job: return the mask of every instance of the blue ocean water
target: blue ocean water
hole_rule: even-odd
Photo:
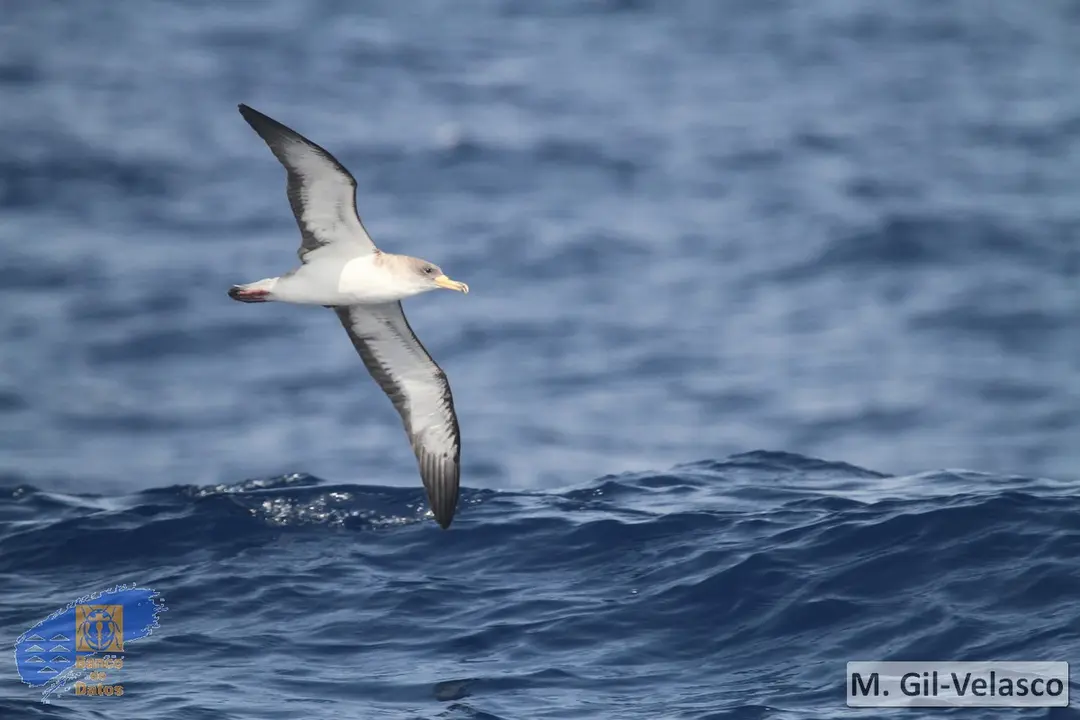
[[[562,492],[465,491],[460,519],[445,533],[426,516],[420,489],[369,485],[329,485],[307,475],[211,487],[175,485],[118,496],[63,495],[17,485],[0,493],[0,566],[9,595],[0,612],[0,628],[21,632],[69,591],[116,577],[156,587],[169,605],[158,632],[126,653],[122,699],[58,697],[47,707],[13,681],[0,700],[2,717],[182,717],[205,718],[392,717],[496,718],[551,717],[791,718],[880,717],[888,712],[844,710],[845,661],[862,659],[1072,659],[1080,652],[1076,610],[1080,503],[1073,484],[966,472],[897,477],[791,454],[758,452],[651,473],[615,475]],[[969,717],[1069,717],[1056,713],[991,709],[964,713]],[[936,717],[942,710],[895,710],[895,717]]]
[[[938,717],[944,710],[855,711],[844,707],[844,664],[850,660],[1076,660],[1080,473],[1080,85],[1080,11],[1075,3],[638,0],[401,2],[8,2],[0,11],[0,624],[10,649],[25,630],[78,597],[126,582],[157,589],[169,606],[157,631],[130,647],[123,698],[54,697],[48,706],[17,678],[13,652],[0,661],[0,718],[587,717],[741,718]],[[367,376],[333,315],[321,309],[232,303],[227,287],[291,269],[298,240],[279,165],[235,110],[242,101],[328,147],[356,175],[363,222],[383,248],[429,258],[472,287],[470,295],[431,294],[405,302],[411,324],[451,379],[461,427],[464,494],[456,523],[445,533],[427,516],[413,458],[394,410]],[[1071,717],[1069,710],[965,710],[963,717]]]

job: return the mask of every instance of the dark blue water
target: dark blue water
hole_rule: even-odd
[[[0,490],[0,572],[8,590],[0,624],[13,638],[71,595],[116,578],[156,587],[169,605],[152,637],[128,649],[122,699],[58,697],[47,707],[13,680],[0,702],[2,717],[170,717],[223,718],[366,717],[521,718],[609,717],[736,718],[878,717],[884,713],[844,711],[844,662],[859,659],[1074,659],[1080,652],[1077,612],[1080,501],[1072,484],[967,472],[894,477],[796,455],[758,452],[651,473],[607,477],[564,492],[466,491],[458,522],[446,533],[424,516],[421,490],[369,485],[331,485],[305,475],[215,488],[178,485],[110,497],[63,495],[20,486]],[[966,717],[1020,717],[1016,711],[982,710]],[[1042,710],[1023,717],[1066,717]],[[917,710],[898,710],[896,717],[921,716]]]
[[[224,3],[151,1],[138,3],[7,2],[0,13],[0,640],[8,642],[75,598],[125,582],[158,589],[169,608],[155,634],[133,645],[124,698],[55,697],[49,706],[19,682],[11,653],[0,661],[0,718],[552,717],[675,718],[939,717],[941,710],[858,712],[844,708],[844,663],[855,659],[1078,660],[1080,450],[1080,10],[1074,2],[607,1],[526,3],[507,0]],[[469,295],[431,294],[405,303],[412,326],[450,377],[461,424],[464,495],[456,524],[444,533],[426,515],[414,461],[395,412],[364,371],[334,316],[322,309],[231,303],[227,287],[291,269],[298,240],[280,167],[235,110],[244,101],[328,147],[356,175],[363,221],[381,247],[430,259],[473,288]],[[1058,711],[974,710],[964,717],[1069,717]]]

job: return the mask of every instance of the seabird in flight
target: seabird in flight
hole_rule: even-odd
[[[356,180],[329,152],[293,130],[242,103],[238,111],[265,142],[287,171],[287,195],[302,238],[298,254],[302,265],[283,275],[231,287],[229,297],[247,303],[274,301],[322,306],[334,309],[365,366],[399,413],[415,454],[434,517],[444,530],[453,520],[459,493],[460,469],[460,435],[450,387],[444,374],[409,327],[400,302],[403,298],[441,288],[468,293],[468,285],[449,279],[437,265],[417,258],[383,252],[376,247],[360,221],[355,204]]]

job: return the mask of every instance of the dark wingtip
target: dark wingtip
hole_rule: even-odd
[[[457,462],[421,451],[421,473],[427,493],[430,508],[437,522],[443,530],[448,529],[454,517],[458,502],[460,489],[459,484],[460,472]]]
[[[265,119],[270,119],[262,113],[243,103],[238,103],[238,109],[243,118],[254,128],[255,124]]]
[[[243,103],[238,103],[238,109],[243,118],[257,131],[261,127],[266,127],[275,128],[284,127],[279,122],[259,111]]]
[[[457,493],[455,492],[451,498],[445,496],[441,496],[434,498],[429,498],[430,506],[436,521],[444,531],[449,528],[455,516],[457,501]]]

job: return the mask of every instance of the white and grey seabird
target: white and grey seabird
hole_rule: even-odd
[[[409,326],[400,302],[403,298],[441,288],[468,293],[468,285],[449,279],[437,265],[417,258],[383,252],[376,247],[360,221],[355,204],[356,180],[330,153],[293,130],[242,103],[238,111],[266,143],[287,171],[287,196],[301,232],[300,266],[282,276],[231,287],[229,297],[247,303],[274,301],[329,307],[335,311],[365,366],[400,414],[415,454],[433,514],[441,527],[447,528],[453,519],[459,494],[460,470],[460,435],[450,387],[443,371],[432,359]]]

